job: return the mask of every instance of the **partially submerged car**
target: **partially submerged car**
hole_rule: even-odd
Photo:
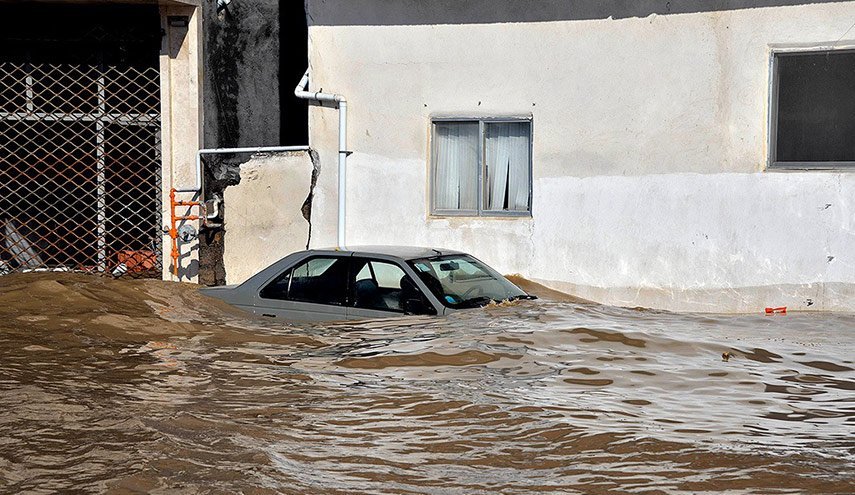
[[[387,317],[405,315],[443,315],[458,310],[484,306],[492,301],[535,299],[484,263],[463,252],[427,248],[394,246],[369,246],[344,250],[332,249],[302,251],[289,255],[237,286],[212,287],[200,289],[207,295],[219,298],[241,309],[264,316],[294,321],[325,321]]]

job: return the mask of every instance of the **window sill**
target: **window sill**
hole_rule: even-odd
[[[464,212],[444,211],[436,211],[429,214],[428,219],[445,219],[449,218],[482,219],[528,219],[532,218],[531,212],[483,212],[481,213],[468,211]]]
[[[836,172],[855,172],[855,162],[778,162],[767,165],[765,172],[798,172],[813,171]]]

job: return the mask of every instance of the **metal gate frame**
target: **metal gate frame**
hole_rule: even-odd
[[[155,67],[146,68],[60,64],[29,64],[0,62],[0,188],[7,196],[6,202],[0,197],[0,220],[6,221],[0,236],[5,235],[0,251],[6,250],[5,262],[0,259],[0,273],[12,261],[16,270],[47,268],[160,277],[162,267],[161,200],[160,71]],[[50,197],[58,204],[49,212],[30,212],[26,204],[34,194]],[[89,232],[78,220],[82,215],[69,213],[70,208],[91,208],[87,201],[94,202],[94,232]],[[52,254],[40,256],[33,246],[46,248]],[[77,225],[51,231],[51,224],[64,225],[70,223]],[[78,197],[61,193],[68,187],[77,190]],[[52,169],[46,162],[51,159],[58,164]]]

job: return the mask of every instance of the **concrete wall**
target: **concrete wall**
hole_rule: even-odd
[[[280,124],[279,76],[280,30],[278,0],[256,0],[252,2],[234,1],[218,12],[217,1],[204,2],[202,9],[204,33],[204,73],[203,84],[205,129],[204,148],[262,146],[279,144]],[[224,249],[225,232],[217,227],[205,230],[200,237],[199,282],[208,285],[225,284]],[[205,199],[222,198],[224,189],[240,181],[239,165],[250,158],[245,154],[231,155],[205,155]],[[230,205],[225,205],[221,210],[227,215]]]
[[[273,0],[232,1],[226,8],[218,10],[216,1],[203,3],[205,42],[205,75],[204,80],[205,148],[307,145],[306,104],[293,97],[293,89],[305,70],[307,63],[306,16],[301,2]],[[250,158],[247,153],[228,155],[205,155],[205,192],[207,200],[222,196],[224,191],[241,180],[240,166]],[[201,238],[199,282],[210,285],[225,283],[228,278],[224,264],[225,238],[233,238],[220,229],[206,229]],[[233,206],[239,210],[244,206],[226,204],[222,210],[227,217]]]
[[[315,170],[311,154],[307,152],[294,152],[269,155],[258,155],[240,166],[240,183],[225,189],[225,203],[230,207],[225,219],[225,237],[223,258],[227,284],[239,284],[272,263],[293,252],[306,249],[311,233],[311,215]]]
[[[679,14],[657,15],[667,2],[645,2],[644,18],[583,2],[564,2],[580,7],[572,12],[540,12],[534,21],[520,17],[518,2],[491,2],[490,23],[475,23],[465,7],[443,11],[440,5],[360,0],[359,5],[309,0],[312,88],[347,95],[349,106],[348,225],[348,243],[426,244],[468,250],[506,273],[518,273],[553,287],[610,304],[707,311],[755,311],[770,304],[812,309],[855,309],[855,243],[851,221],[855,183],[849,174],[826,172],[787,173],[766,171],[770,50],[780,47],[854,46],[855,32],[848,31],[855,16],[855,2],[715,2]],[[430,119],[437,116],[531,115],[533,122],[533,218],[502,219],[430,217],[428,193]],[[314,209],[313,246],[335,244],[336,176],[331,166],[320,173]],[[309,139],[325,165],[336,163],[337,113],[333,108],[312,107]],[[444,24],[424,22],[435,17]]]
[[[196,181],[195,159],[197,150],[201,147],[203,133],[201,79],[202,73],[201,14],[198,8],[179,5],[160,6],[161,24],[164,30],[160,59],[161,93],[162,201],[161,217],[164,225],[169,226],[171,217],[169,192],[171,188],[183,189],[193,187]],[[163,237],[163,278],[167,280],[197,282],[199,270],[199,242],[178,242],[179,257],[176,277],[171,258],[171,239],[166,233]],[[169,16],[186,16],[189,22],[188,26],[170,26],[168,20]],[[176,200],[194,200],[199,198],[198,193],[178,193]],[[177,215],[199,214],[197,209],[179,208]],[[179,225],[188,223],[198,230],[199,221],[182,221]]]

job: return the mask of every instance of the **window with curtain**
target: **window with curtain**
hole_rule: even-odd
[[[485,120],[435,121],[433,127],[433,157],[432,210],[433,214],[466,215],[510,215],[527,216],[531,210],[531,122],[527,120]]]

